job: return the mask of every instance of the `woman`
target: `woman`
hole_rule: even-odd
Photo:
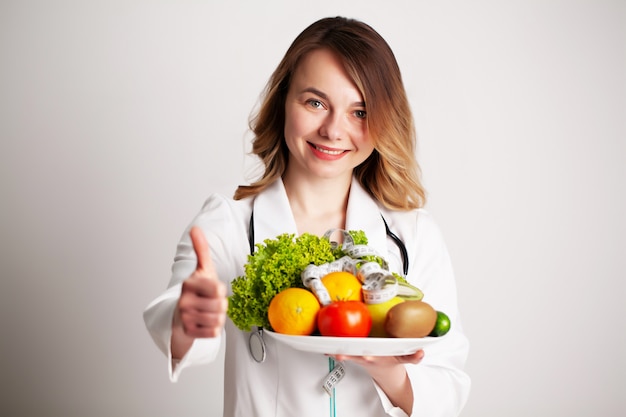
[[[214,360],[222,343],[226,341],[224,416],[406,416],[457,416],[467,399],[470,382],[463,369],[469,345],[462,331],[457,307],[455,282],[447,252],[435,223],[422,208],[425,198],[414,156],[415,138],[411,114],[396,59],[384,39],[365,23],[339,17],[323,19],[309,26],[296,38],[269,81],[262,105],[251,126],[254,133],[253,152],[265,165],[265,173],[257,182],[237,189],[233,200],[216,195],[210,197],[179,243],[168,290],[150,304],[144,314],[147,327],[158,346],[169,358],[170,377],[174,382],[186,367]],[[252,234],[256,243],[283,233],[323,235],[328,229],[364,230],[372,247],[386,255],[393,271],[402,272],[399,248],[388,239],[385,222],[405,244],[408,254],[407,279],[425,292],[425,301],[448,314],[454,327],[433,347],[402,357],[335,357],[345,364],[345,375],[331,401],[321,385],[329,370],[327,356],[298,351],[265,337],[266,358],[258,363],[249,351],[249,333],[240,331],[226,318],[228,283],[241,274],[250,250],[248,239]]]

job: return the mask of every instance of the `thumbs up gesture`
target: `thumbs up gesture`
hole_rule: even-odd
[[[197,268],[182,284],[181,296],[178,301],[174,321],[174,326],[181,325],[185,335],[194,338],[216,337],[220,335],[225,322],[227,308],[226,287],[224,283],[219,280],[211,258],[208,243],[200,227],[191,227],[190,234],[192,244],[197,257]]]

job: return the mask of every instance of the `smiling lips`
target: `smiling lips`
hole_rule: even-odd
[[[324,158],[324,159],[328,159],[330,157],[338,157],[342,155],[346,152],[348,151],[344,150],[340,150],[324,148],[309,142],[309,144],[315,153]]]

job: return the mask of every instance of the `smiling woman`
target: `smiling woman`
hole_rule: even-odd
[[[247,157],[253,133],[245,132],[259,92],[298,33],[320,16],[353,13],[375,27],[392,46],[401,69],[419,137],[418,153],[429,195],[429,209],[441,225],[454,262],[464,329],[473,343],[466,369],[475,383],[462,417],[589,416],[625,416],[626,336],[610,318],[625,317],[626,180],[626,82],[626,2],[617,0],[399,1],[362,0],[322,1],[107,1],[33,0],[0,2],[0,194],[2,198],[0,221],[0,319],[3,380],[0,416],[82,416],[221,417],[224,394],[223,349],[209,365],[187,368],[207,358],[189,357],[173,370],[182,372],[178,384],[169,384],[167,360],[148,336],[137,312],[172,283],[172,293],[163,293],[163,305],[176,302],[185,259],[173,258],[179,238],[208,190],[229,196],[256,171],[257,156]],[[208,240],[221,281],[231,279],[223,265],[245,262],[238,252],[225,255],[223,249],[248,231],[214,215]],[[384,111],[403,102],[380,103],[360,75],[347,71],[366,102],[370,136],[375,144],[381,118],[390,117],[389,133],[406,121]],[[417,264],[414,253],[434,261],[432,240],[422,247],[408,237],[411,221],[399,227],[394,215],[391,228],[408,246],[411,281],[432,277],[436,262]],[[291,224],[292,210],[278,203],[256,216],[258,235],[271,224]],[[369,200],[351,194],[346,221],[359,228]],[[432,346],[423,345],[426,356],[417,368],[436,377]],[[399,141],[374,145],[387,164],[402,153],[389,152],[389,146],[402,146]],[[328,341],[308,337],[305,348],[328,354]],[[414,398],[414,414],[430,415],[429,399]],[[337,346],[355,348],[346,354],[372,354],[365,346],[342,340]],[[404,339],[371,339],[379,353]],[[235,350],[237,331],[227,326],[221,340]],[[247,364],[247,348],[236,361],[228,361],[228,372]],[[337,386],[339,414],[348,388],[346,379]],[[267,364],[279,356],[267,331]],[[581,348],[581,328],[595,329]],[[268,112],[283,123],[284,107]],[[537,326],[559,316],[559,326]],[[398,251],[382,246],[391,255],[392,269]],[[163,324],[173,310],[162,306]],[[347,379],[363,370],[349,366]],[[274,141],[267,150],[287,151]],[[426,300],[441,293],[428,289]],[[250,224],[246,212],[237,221]]]
[[[360,165],[372,154],[374,147],[369,135],[363,99],[359,91],[344,69],[341,60],[329,49],[319,49],[311,52],[303,57],[293,76],[286,99],[285,110],[285,141],[290,154],[290,162],[283,178],[287,191],[294,186],[290,183],[294,176],[302,175],[330,179],[347,185],[351,180],[353,169]]]
[[[289,153],[283,138],[283,131],[286,125],[286,97],[288,93],[311,93],[312,104],[323,107],[331,91],[323,91],[314,85],[303,85],[293,91],[292,85],[294,77],[321,77],[319,73],[311,74],[312,67],[321,68],[309,55],[313,54],[322,58],[336,69],[337,80],[345,84],[343,89],[352,90],[352,97],[341,97],[345,100],[352,98],[354,116],[362,119],[365,115],[365,124],[369,138],[374,147],[373,154],[353,170],[355,177],[363,184],[367,183],[368,191],[387,208],[404,210],[422,207],[425,203],[425,192],[419,177],[419,167],[415,158],[416,142],[413,119],[400,71],[393,52],[385,40],[367,24],[354,21],[350,24],[345,24],[339,19],[326,18],[307,27],[294,41],[272,75],[266,88],[266,97],[251,126],[254,135],[252,153],[260,158],[266,167],[262,178],[251,184],[239,186],[235,193],[235,199],[256,195],[284,173]],[[313,61],[305,68],[299,64],[304,60]],[[333,90],[333,96],[342,90]]]
[[[154,340],[168,357],[171,380],[175,380],[186,367],[214,360],[223,342],[227,345],[224,368],[224,415],[268,417],[280,415],[317,416],[329,415],[406,416],[418,410],[432,417],[458,415],[469,394],[470,380],[463,370],[468,348],[457,308],[454,276],[444,242],[430,215],[422,209],[425,199],[415,155],[415,132],[398,65],[387,43],[372,27],[355,20],[339,17],[318,20],[303,31],[294,41],[270,79],[258,116],[251,122],[254,135],[252,152],[266,166],[261,178],[251,184],[239,186],[232,200],[213,193],[179,242],[169,289],[148,306],[143,316]],[[334,368],[334,359],[318,353],[297,350],[275,338],[261,342],[263,355],[251,357],[250,340],[263,340],[261,330],[238,329],[226,315],[227,287],[244,274],[244,266],[255,246],[281,235],[323,235],[331,229],[360,230],[368,237],[368,244],[387,259],[400,259],[397,246],[388,238],[387,227],[397,231],[397,239],[403,241],[411,254],[406,280],[437,302],[437,308],[447,312],[456,325],[445,338],[423,350],[384,356],[337,356],[344,363]],[[330,304],[325,312],[318,313],[320,332],[364,337],[370,333],[371,321],[358,320],[362,326],[339,321],[355,312],[351,308],[333,313],[336,306]],[[342,384],[331,388],[321,383],[337,373],[342,375]],[[370,317],[367,307],[359,301],[341,301],[343,306],[361,305],[362,317]],[[264,283],[268,288],[279,283],[282,277],[269,276]],[[392,271],[401,274],[401,264],[390,262]]]

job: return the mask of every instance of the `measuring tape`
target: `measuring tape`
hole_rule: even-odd
[[[342,271],[352,273],[362,282],[363,301],[367,304],[376,304],[385,302],[396,296],[398,292],[398,282],[396,277],[388,271],[388,265],[384,258],[372,248],[366,245],[355,245],[352,236],[346,231],[342,229],[331,229],[325,233],[324,237],[330,240],[330,236],[336,232],[341,232],[343,237],[342,251],[347,254],[338,260],[320,265],[308,265],[301,274],[303,284],[313,292],[323,306],[332,302],[329,294],[321,280],[324,276],[332,272],[338,272]],[[362,258],[366,256],[376,256],[383,260],[383,266],[376,262],[365,262]],[[338,242],[330,242],[334,249],[338,246]]]

